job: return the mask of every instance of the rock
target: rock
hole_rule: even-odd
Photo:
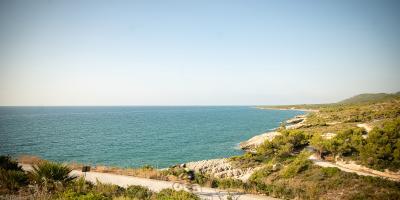
[[[274,171],[278,171],[279,170],[283,167],[282,164],[278,163],[276,165],[275,163],[272,167],[273,172]]]
[[[289,130],[301,128],[305,125],[302,123],[297,123],[299,124],[287,125],[285,128]]]
[[[293,118],[286,121],[286,124],[289,124],[284,127],[289,130],[293,129],[297,129],[303,127],[305,125],[306,119],[306,115],[298,115]]]
[[[240,143],[239,145],[242,150],[249,151],[255,151],[256,147],[257,147],[264,143],[265,139],[266,140],[272,141],[277,135],[281,135],[281,133],[277,132],[268,132],[263,134],[255,136],[246,141]]]
[[[285,122],[288,124],[296,124],[301,122],[305,119],[303,118],[292,118],[294,119],[290,119]]]
[[[327,139],[331,139],[337,135],[336,133],[324,133],[323,135],[322,133],[322,138]]]
[[[368,132],[370,132],[371,131],[373,127],[371,125],[364,123],[360,124],[357,124],[357,127],[363,128]]]
[[[254,171],[258,169],[259,168],[253,168],[241,169],[233,167],[227,158],[224,158],[220,159],[215,159],[198,161],[186,163],[186,167],[192,170],[203,173],[209,174],[215,177],[220,178],[231,178],[238,179],[243,181],[247,181],[248,179]]]

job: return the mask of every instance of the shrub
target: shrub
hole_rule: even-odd
[[[124,196],[127,197],[135,199],[146,200],[151,198],[153,194],[148,188],[140,186],[129,186],[126,190]]]
[[[80,177],[80,178],[74,180],[69,186],[69,188],[78,193],[85,193],[89,191],[94,187],[92,183],[87,181],[86,181],[84,177]]]
[[[149,170],[154,170],[154,167],[150,165],[144,165],[140,168],[144,169]]]
[[[195,183],[196,183],[200,185],[205,185],[205,184],[210,182],[211,180],[211,178],[209,176],[205,175],[202,173],[197,173],[196,171],[195,176],[195,181],[194,179]]]
[[[360,151],[360,149],[364,143],[364,139],[362,137],[363,133],[364,130],[360,128],[355,128],[357,129],[350,129],[343,131],[339,132],[332,140],[331,143],[331,147],[330,151],[336,154],[344,156],[357,156]]]
[[[307,169],[311,163],[310,159],[309,161],[308,159],[309,153],[305,151],[302,151],[290,164],[283,169],[282,169],[280,174],[282,177],[287,178],[293,177],[297,174]]]
[[[339,173],[340,171],[341,170],[336,167],[324,167],[326,168],[321,168],[321,172],[326,176],[331,177]]]
[[[110,197],[106,197],[101,194],[92,192],[84,193],[79,193],[72,190],[67,190],[58,195],[57,199],[62,200],[111,200],[111,198]]]
[[[315,134],[314,134],[310,141],[310,145],[315,148],[320,158],[322,158],[323,152],[326,151],[326,146],[327,148],[328,141],[324,140],[324,138],[320,135],[322,134],[317,133]]]
[[[295,150],[300,148],[303,147],[308,144],[308,135],[306,135],[303,131],[295,130],[285,130],[284,132],[283,130],[281,135],[277,136],[271,141],[266,140],[264,143],[257,148],[257,154],[262,155],[268,158],[274,158],[279,160],[283,160],[286,159],[291,156],[291,153]]]
[[[163,189],[157,194],[156,199],[159,200],[199,200],[201,199],[197,196],[195,194],[184,191],[183,190],[177,191],[170,189]]]
[[[4,188],[10,191],[15,191],[19,189],[19,188],[28,184],[28,180],[27,176],[23,171],[11,170],[7,170],[0,168],[0,187]]]
[[[98,181],[97,181],[92,190],[92,191],[96,193],[101,194],[104,196],[109,197],[114,197],[119,196],[125,193],[125,189],[117,185],[102,183]]]
[[[360,156],[362,163],[368,166],[372,167],[376,169],[383,169],[388,168],[394,170],[400,169],[400,118],[395,119],[397,120],[390,121],[383,124],[383,128],[375,128],[368,134],[368,138],[366,140],[366,144],[362,147],[360,152]]]
[[[16,161],[12,160],[10,156],[6,156],[2,155],[0,157],[0,168],[7,170],[23,171],[22,170],[22,169],[18,164]]]
[[[228,188],[235,189],[240,189],[244,188],[244,184],[245,185],[241,180],[229,178],[226,178],[222,179],[218,179],[217,182],[217,187],[223,189],[230,189]]]
[[[268,165],[255,172],[250,176],[249,181],[254,182],[258,182],[262,180],[262,179],[267,177],[268,176],[273,173],[272,167],[273,168],[271,165]]]
[[[56,185],[60,184],[65,186],[65,185],[69,183],[77,177],[73,176],[69,175],[69,174],[72,170],[66,166],[63,165],[58,163],[48,162],[42,162],[36,166],[33,166],[33,171],[29,172],[28,173],[29,178],[35,183],[42,186],[50,186],[50,188],[55,186]]]

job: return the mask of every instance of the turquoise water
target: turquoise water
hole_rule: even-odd
[[[15,156],[23,154],[37,155],[48,160],[59,161],[73,161],[91,164],[99,164],[126,167],[128,166],[135,167],[149,164],[161,168],[183,162],[231,156],[241,154],[241,150],[237,149],[238,143],[276,127],[283,121],[304,112],[295,111],[261,110],[246,106],[227,107],[218,106],[214,107],[0,107],[0,154],[9,154]]]

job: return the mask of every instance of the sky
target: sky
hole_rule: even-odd
[[[62,1],[56,0],[36,1],[0,0],[0,106],[122,105],[266,105],[335,102],[360,93],[391,92],[400,91],[400,1],[378,0],[325,0],[301,1],[293,0],[261,1],[249,0],[237,1],[201,0],[185,1],[153,0],[133,1]]]

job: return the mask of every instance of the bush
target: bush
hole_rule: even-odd
[[[201,199],[197,196],[195,194],[184,191],[183,190],[177,191],[170,189],[162,189],[157,195],[156,199],[159,200],[199,200]]]
[[[343,156],[355,156],[359,155],[360,149],[364,143],[364,139],[362,137],[363,133],[364,135],[364,130],[360,128],[356,128],[354,129],[350,129],[343,131],[339,132],[332,140],[331,143],[331,147],[330,151],[336,154]]]
[[[70,184],[68,187],[68,188],[73,190],[74,191],[78,193],[85,193],[90,191],[95,186],[90,182],[86,181],[84,177],[79,177],[81,178],[76,179],[72,182]]]
[[[12,160],[10,156],[6,156],[2,155],[0,157],[0,168],[7,170],[23,171],[22,170],[22,169],[18,164],[16,161]]]
[[[6,189],[10,191],[17,191],[19,188],[28,184],[28,180],[27,176],[23,171],[11,170],[6,170],[2,168],[0,168],[0,187]]]
[[[66,166],[63,165],[58,163],[48,162],[42,162],[36,166],[33,166],[33,171],[29,172],[28,173],[29,178],[35,183],[42,186],[50,186],[50,188],[54,188],[55,186],[60,184],[64,186],[69,183],[77,177],[73,176],[68,175],[72,170]]]
[[[366,144],[361,148],[360,152],[360,156],[362,163],[368,166],[372,167],[376,169],[383,169],[388,168],[394,170],[400,170],[400,118],[395,119],[397,120],[390,121],[383,124],[383,128],[375,128],[368,134],[368,138],[366,140]]]
[[[129,186],[126,190],[124,196],[127,197],[134,199],[147,200],[151,198],[153,194],[148,188],[140,186]]]
[[[314,134],[310,141],[310,145],[315,148],[320,158],[322,158],[323,153],[326,151],[329,143],[329,141],[325,140],[322,136],[321,134],[317,133],[315,134]]]
[[[309,153],[305,151],[302,151],[290,164],[283,169],[281,171],[280,175],[285,178],[289,178],[293,177],[297,174],[305,170],[311,165],[311,161],[309,159],[308,161]]]
[[[195,179],[194,182],[200,185],[205,185],[205,184],[210,182],[212,178],[211,178],[207,175],[202,174],[204,173],[197,173],[196,171],[195,175]]]
[[[264,167],[257,171],[256,171],[250,176],[249,181],[253,182],[257,182],[262,181],[262,179],[267,177],[268,176],[273,173],[273,167],[270,165],[268,165]]]
[[[321,168],[321,171],[325,176],[330,177],[331,177],[339,173],[340,171],[341,170],[336,167],[324,167],[326,168]]]
[[[218,179],[216,183],[218,188],[225,189],[243,189],[245,185],[241,180],[229,178],[225,178],[223,179]]]
[[[266,140],[264,143],[257,148],[257,154],[262,155],[268,158],[274,158],[278,160],[282,160],[286,159],[291,156],[291,154],[293,151],[303,147],[308,144],[308,140],[309,136],[304,133],[303,131],[295,130],[286,130],[282,132],[282,135],[277,136],[271,141]]]
[[[125,189],[117,185],[101,183],[102,182],[97,181],[97,182],[92,189],[92,191],[96,193],[101,194],[104,196],[109,197],[116,197],[122,195],[123,193],[124,195]]]
[[[79,193],[72,190],[67,190],[62,193],[59,194],[57,199],[62,200],[110,200],[113,198],[103,196],[102,194],[92,192],[84,193]]]

